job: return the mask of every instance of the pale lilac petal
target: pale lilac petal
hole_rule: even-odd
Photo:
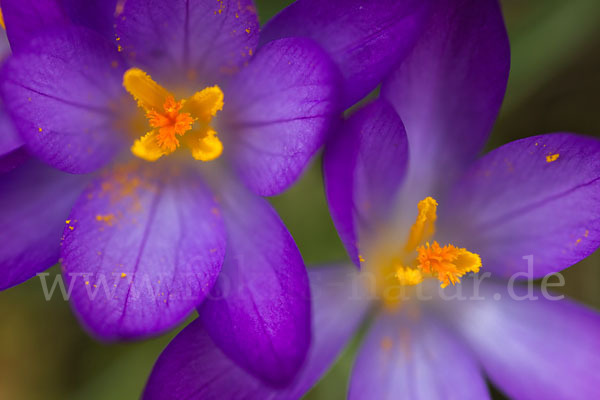
[[[336,228],[353,262],[359,266],[358,242],[359,232],[365,233],[384,219],[388,218],[398,191],[404,179],[408,158],[407,138],[402,122],[392,107],[384,100],[378,100],[351,116],[338,130],[337,134],[328,142],[325,152],[323,169],[326,195]]]
[[[371,399],[386,400],[443,400],[447,399],[478,400],[489,398],[487,387],[475,359],[468,349],[454,334],[432,315],[410,309],[410,304],[406,312],[383,314],[379,315],[363,343],[352,372],[348,399],[353,400]]]
[[[177,336],[162,353],[153,370],[144,393],[144,400],[191,399],[242,399],[281,400],[299,399],[317,382],[355,332],[366,313],[368,304],[354,292],[355,275],[349,267],[332,267],[309,268],[313,301],[312,309],[313,340],[306,361],[294,381],[285,388],[279,389],[266,385],[256,378],[246,372],[221,352],[208,335],[199,320],[194,321]]]
[[[173,171],[166,165],[132,164],[117,166],[104,173],[89,186],[76,203],[65,228],[62,248],[63,270],[67,285],[72,289],[71,301],[77,315],[94,336],[107,340],[143,337],[164,332],[184,320],[207,295],[218,276],[223,261],[225,246],[225,231],[217,204],[197,174],[185,170]]]
[[[510,59],[509,44],[498,0],[465,0],[461,1],[437,1],[434,7],[434,13],[424,34],[399,68],[382,86],[382,95],[392,102],[405,124],[410,145],[411,162],[406,190],[414,193],[414,199],[420,200],[427,196],[437,196],[480,152],[490,132],[503,99],[508,78]],[[410,211],[417,205],[407,202]]]
[[[567,299],[555,300],[537,289],[529,293],[538,299],[518,300],[511,298],[506,285],[483,281],[478,292],[482,299],[454,304],[455,310],[447,313],[472,347],[485,371],[494,383],[511,398],[536,400],[541,399],[596,399],[600,397],[600,314]],[[511,292],[524,297],[529,291],[527,287],[523,286]]]
[[[528,271],[528,261],[522,257],[533,256],[533,263],[530,278],[538,277],[567,268],[591,254],[600,244],[600,141],[590,137],[562,133],[532,137],[513,142],[491,152],[473,166],[453,189],[445,203],[440,206],[439,226],[445,236],[451,241],[481,255],[484,269],[503,276],[509,276],[514,273]]]
[[[381,0],[375,1],[353,0],[298,0],[269,21],[261,34],[261,43],[285,37],[307,37],[316,41],[327,51],[338,66],[344,78],[343,87],[343,108],[350,106],[373,90],[407,54],[421,33],[430,7],[430,1],[416,0]]]
[[[332,121],[338,118],[337,93],[338,73],[326,54],[312,40],[293,38],[272,42],[261,48],[248,67],[232,80],[225,91],[225,105],[219,128],[226,134],[225,151],[248,187],[260,195],[267,196],[278,194],[292,184],[302,172],[311,158],[323,143]]]
[[[304,361],[310,342],[310,305],[308,277],[302,258],[291,236],[274,210],[265,200],[254,195],[236,183],[230,183],[221,193],[224,217],[227,226],[228,240],[223,270],[208,299],[198,311],[208,333],[225,354],[249,372],[270,383],[281,385],[291,381]]]

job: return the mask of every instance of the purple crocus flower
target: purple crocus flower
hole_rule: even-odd
[[[144,392],[147,399],[195,398],[300,399],[325,372],[368,314],[368,328],[354,365],[349,387],[349,399],[489,399],[485,376],[514,399],[599,398],[600,344],[600,316],[594,311],[541,290],[512,283],[519,278],[540,278],[563,269],[590,255],[600,245],[600,141],[568,132],[537,136],[513,142],[478,158],[502,101],[509,71],[509,46],[499,5],[496,0],[437,1],[420,38],[396,71],[383,82],[380,98],[350,116],[326,146],[324,165],[326,192],[334,222],[352,260],[361,271],[342,266],[318,267],[309,270],[313,300],[313,341],[306,360],[295,380],[284,388],[271,388],[242,370],[217,347],[199,320],[184,329],[161,354]]]
[[[306,38],[283,38],[258,47],[259,27],[252,0],[130,0],[126,1],[2,0],[2,6],[13,54],[2,70],[1,88],[3,100],[27,150],[33,157],[0,179],[0,229],[2,237],[0,290],[16,285],[55,263],[59,255],[74,311],[92,335],[105,340],[140,338],[165,332],[181,322],[201,303],[200,318],[218,345],[245,370],[274,385],[288,381],[300,367],[310,343],[310,305],[307,272],[295,243],[274,210],[260,197],[280,193],[295,180],[324,140],[333,118],[337,118],[339,72],[328,56],[315,42]]]

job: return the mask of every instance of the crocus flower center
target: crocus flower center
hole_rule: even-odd
[[[135,142],[131,148],[132,153],[138,157],[148,161],[156,161],[161,157],[175,152],[183,143],[190,151],[194,159],[202,161],[210,161],[219,157],[223,150],[223,145],[217,136],[217,132],[210,125],[212,119],[223,107],[223,93],[218,86],[207,87],[187,99],[177,101],[172,94],[153,80],[148,74],[137,68],[131,68],[124,74],[123,85],[137,102],[139,107],[143,109],[151,130]]]
[[[418,203],[418,215],[410,230],[407,240],[400,252],[395,252],[394,256],[389,257],[387,251],[373,255],[375,262],[366,261],[368,266],[375,268],[375,290],[380,298],[388,305],[396,305],[399,299],[398,293],[393,291],[393,287],[402,287],[418,285],[428,278],[438,279],[442,288],[459,283],[461,277],[470,272],[477,273],[482,265],[480,256],[465,249],[449,244],[442,246],[436,241],[431,241],[435,233],[435,224],[437,217],[437,200],[428,197]]]

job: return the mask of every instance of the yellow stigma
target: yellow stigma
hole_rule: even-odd
[[[478,273],[482,264],[480,256],[463,248],[459,248],[451,244],[440,246],[437,241],[429,242],[435,232],[435,222],[437,218],[437,200],[428,197],[418,203],[419,212],[415,222],[410,230],[410,234],[404,249],[407,254],[417,253],[416,260],[412,261],[412,266],[397,265],[396,277],[401,284],[407,286],[417,285],[422,282],[425,277],[437,278],[441,283],[442,289],[450,284],[454,285],[460,282],[460,278],[469,272]]]
[[[195,159],[202,161],[210,161],[219,157],[223,150],[223,145],[217,136],[217,132],[210,126],[212,119],[223,107],[224,94],[218,86],[208,87],[185,100],[176,100],[172,94],[153,80],[148,74],[137,68],[132,68],[125,72],[123,79],[123,86],[130,93],[145,112],[151,130],[135,142],[131,148],[133,154],[148,161],[156,161],[161,157],[172,153],[178,149],[182,143],[188,148]]]

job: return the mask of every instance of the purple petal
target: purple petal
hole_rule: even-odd
[[[225,147],[231,149],[230,157],[247,186],[260,195],[268,196],[280,193],[296,180],[310,159],[322,144],[333,118],[337,118],[337,86],[339,75],[325,53],[313,42],[307,39],[282,39],[263,46],[248,67],[232,80],[226,91],[223,129],[232,134]]]
[[[446,399],[477,400],[489,398],[486,383],[474,359],[466,346],[455,337],[452,331],[443,326],[441,322],[426,314],[410,315],[406,314],[388,313],[379,316],[362,346],[352,372],[348,398],[352,400],[371,399],[388,399],[427,400]]]
[[[465,0],[461,1],[438,1],[426,32],[399,68],[382,86],[383,96],[392,102],[405,124],[410,144],[411,162],[407,190],[414,192],[417,201],[427,196],[435,196],[462,171],[481,151],[497,115],[504,95],[509,72],[510,56],[509,44],[498,0]],[[408,207],[415,207],[415,203],[409,202]]]
[[[195,84],[207,85],[221,82],[225,76],[237,72],[242,65],[248,61],[257,46],[259,27],[255,9],[251,0],[128,0],[117,22],[117,35],[125,53],[132,58],[133,63],[147,70],[154,78],[163,83],[172,83],[174,78],[179,80],[179,85],[185,77]]]
[[[2,11],[6,26],[6,32],[10,42],[13,51],[17,52],[26,47],[33,38],[46,31],[51,30],[59,26],[64,26],[70,22],[63,9],[57,0],[2,0]]]
[[[9,45],[8,39],[5,32],[4,33],[0,32],[0,59],[3,59],[2,60],[7,56],[11,54],[10,43]]]
[[[532,293],[538,300],[517,300],[510,298],[505,285],[482,282],[479,293],[487,300],[461,302],[453,313],[455,323],[474,350],[486,372],[493,382],[512,399],[598,399],[600,395],[600,314],[566,299],[556,300],[546,297],[538,290]],[[514,290],[519,295],[524,295],[528,290],[524,288]]]
[[[14,51],[20,51],[27,46],[32,39],[39,35],[70,24],[78,24],[97,31],[102,34],[108,39],[112,39],[113,23],[115,9],[117,0],[2,0],[2,11],[5,19],[9,40]]]
[[[0,290],[19,284],[56,263],[59,257],[59,245],[65,221],[71,208],[88,180],[86,176],[76,176],[63,173],[32,159],[23,165],[10,172],[0,176],[0,232],[2,232],[2,245],[0,249]]]
[[[182,321],[206,296],[217,278],[224,258],[225,232],[219,210],[211,195],[197,174],[184,171],[173,171],[166,165],[132,164],[122,165],[104,173],[89,186],[76,203],[64,231],[65,235],[62,250],[63,270],[67,283],[72,290],[71,300],[77,314],[93,335],[106,340],[143,337],[166,331]]]
[[[228,245],[222,272],[209,297],[198,312],[208,333],[225,354],[251,373],[268,382],[281,385],[290,381],[298,371],[306,355],[310,340],[310,309],[309,286],[306,270],[300,254],[291,236],[276,213],[266,201],[248,192],[244,188],[229,184],[223,192],[223,210],[228,232]]]
[[[110,40],[114,39],[114,32],[115,18],[117,3],[122,3],[128,0],[59,0],[61,3],[66,14],[73,23],[83,26],[96,31],[106,38]]]
[[[453,189],[447,201],[440,210],[440,226],[449,238],[453,236],[458,244],[481,255],[484,269],[505,276],[528,270],[528,261],[522,257],[533,256],[533,269],[529,278],[540,277],[548,273],[559,271],[570,266],[591,254],[600,244],[600,141],[589,137],[563,133],[533,137],[513,142],[493,151],[473,166]]]
[[[329,53],[340,69],[344,78],[344,108],[350,106],[373,90],[406,55],[413,45],[421,32],[428,13],[429,2],[420,0],[399,1],[395,0],[372,1],[352,0],[300,0],[285,9],[267,24],[261,35],[261,43],[284,37],[307,37],[315,40]]]
[[[13,150],[0,156],[0,174],[8,172],[14,169],[22,164],[30,158],[29,154],[24,146],[20,146]]]
[[[12,122],[6,112],[3,104],[0,100],[0,174],[7,172],[13,169],[24,162],[28,157],[27,153],[24,148],[24,142],[17,132]],[[10,56],[10,48],[6,36],[0,32],[0,60],[4,61],[5,57]]]
[[[24,144],[22,140],[16,131],[9,117],[4,110],[2,105],[0,102],[0,157],[14,151],[19,148]]]
[[[323,168],[326,193],[333,220],[340,236],[353,262],[359,266],[358,243],[358,232],[366,230],[378,220],[386,218],[394,203],[396,193],[403,181],[408,159],[408,152],[406,134],[401,120],[392,107],[384,100],[378,100],[360,110],[348,119],[326,146]]]
[[[246,372],[221,352],[208,335],[198,319],[183,330],[169,345],[160,356],[149,379],[144,395],[144,400],[188,399],[197,398],[208,399],[242,399],[285,400],[301,398],[319,379],[330,366],[338,354],[357,329],[367,310],[367,304],[352,292],[352,272],[347,268],[339,267],[309,268],[313,301],[313,340],[305,363],[294,381],[284,389],[278,389],[268,386]]]
[[[3,105],[0,100],[0,174],[12,170],[27,159],[27,155],[23,145],[25,144],[22,139],[18,134],[12,122],[4,109]]]
[[[95,170],[108,162],[124,143],[125,136],[116,133],[115,120],[119,100],[125,94],[121,84],[124,65],[113,46],[92,31],[81,28],[72,28],[41,36],[33,41],[24,49],[10,58],[3,69],[1,87],[3,99],[7,110],[31,152],[45,162],[59,169],[73,173],[85,173]]]

